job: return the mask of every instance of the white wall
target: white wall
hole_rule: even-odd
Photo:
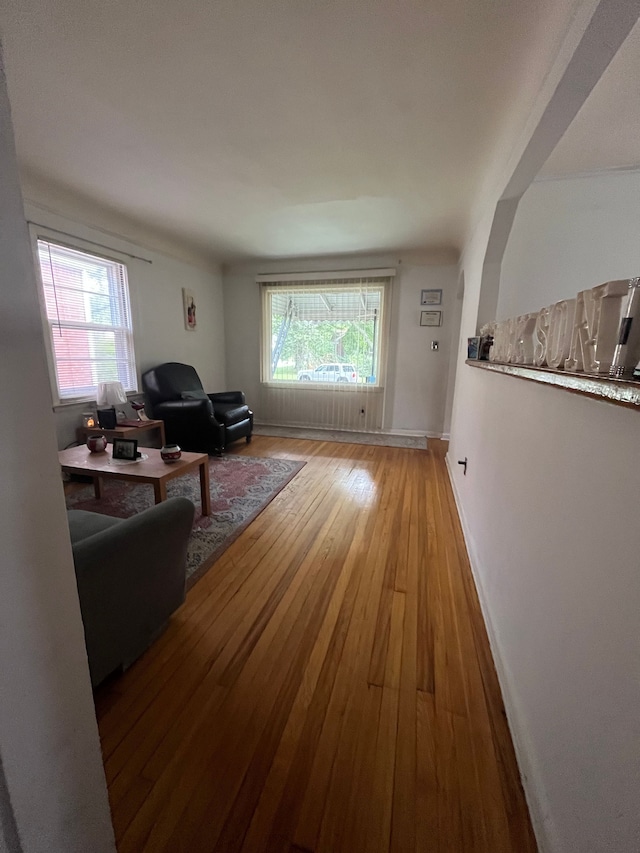
[[[520,202],[502,264],[497,317],[502,319],[537,310],[563,298],[573,298],[579,290],[587,289],[609,280],[622,279],[640,275],[640,240],[638,236],[638,219],[640,211],[640,171],[624,171],[560,180],[543,180],[531,185]]]
[[[457,288],[455,302],[453,306],[453,317],[452,328],[456,330],[451,336],[447,385],[447,394],[445,406],[443,438],[449,439],[451,427],[457,368],[460,359],[466,356],[468,342],[459,335],[461,325],[465,291],[464,282],[464,276],[460,274]]]
[[[5,847],[13,853],[111,853],[115,851],[90,682],[57,454],[41,323],[29,236],[23,214],[4,73],[0,56],[0,347],[0,440],[3,450],[0,484],[0,698],[0,766],[5,777],[0,780],[0,809]]]
[[[118,249],[151,260],[152,264],[122,256],[127,266],[131,301],[135,351],[139,377],[146,370],[168,360],[191,364],[196,368],[207,390],[226,390],[225,359],[225,330],[222,279],[220,268],[212,264],[208,269],[145,248],[49,211],[46,199],[39,199],[40,205],[31,200],[25,206],[27,219],[47,227],[31,226],[32,235],[43,235],[99,253],[108,252],[82,240],[107,245],[117,255]],[[63,447],[75,440],[75,428],[80,423],[81,413],[92,406],[81,404],[56,408],[56,425],[59,447]],[[196,331],[186,331],[183,318],[182,287],[193,291],[197,308],[198,327]],[[73,234],[69,237],[48,231],[46,227]]]
[[[441,435],[444,428],[451,341],[458,331],[456,311],[457,266],[436,266],[430,267],[414,265],[409,260],[400,267],[398,283],[400,292],[396,307],[396,320],[390,345],[395,346],[395,365],[390,380],[394,388],[393,407],[391,413],[391,428],[426,431],[430,435]],[[442,327],[419,327],[421,290],[426,288],[443,289],[443,306],[433,306],[433,310],[441,310],[443,319]],[[429,346],[433,340],[438,341],[439,349],[433,352]]]
[[[640,459],[638,452],[639,416],[637,412],[462,365],[458,368],[449,463],[540,848],[555,853],[638,853],[640,833],[638,749],[640,742],[640,571],[640,529],[637,518]],[[507,249],[500,295],[501,314],[516,314],[574,294],[583,279],[586,286],[636,271],[637,245],[621,246],[617,234],[623,216],[639,216],[628,204],[625,181],[616,176],[600,193],[601,179],[537,184],[524,196]],[[491,221],[489,214],[465,252],[463,263],[466,290],[461,336],[473,335],[483,263]],[[468,456],[469,464],[466,478],[455,461]],[[618,186],[621,215],[611,193]]]
[[[264,422],[257,401],[261,401],[259,343],[261,319],[260,294],[254,279],[257,273],[299,272],[397,267],[398,271],[393,287],[385,412],[382,427],[387,430],[405,430],[441,436],[444,425],[451,337],[457,338],[456,313],[457,268],[451,255],[422,257],[418,255],[386,256],[331,257],[276,261],[232,266],[224,271],[224,280],[228,383],[245,391],[249,404],[255,408],[256,420]],[[443,326],[438,328],[420,328],[420,289],[440,287],[443,291]],[[439,350],[433,353],[429,348],[430,340],[439,340]]]

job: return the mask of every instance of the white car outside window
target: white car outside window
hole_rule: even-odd
[[[320,365],[312,370],[303,370],[298,373],[298,381],[315,381],[331,383],[344,383],[349,382],[353,383],[357,382],[357,372],[352,364],[334,363]]]

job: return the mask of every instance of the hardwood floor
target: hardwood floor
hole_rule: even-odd
[[[249,447],[239,445],[231,452],[307,460],[305,467],[193,588],[167,631],[125,675],[100,689],[95,699],[119,853],[258,853],[367,853],[373,851],[448,853],[528,853],[536,850],[496,677],[444,463],[444,444],[430,440],[430,451],[256,437]]]

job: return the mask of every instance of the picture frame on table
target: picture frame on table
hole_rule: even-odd
[[[442,325],[442,311],[421,311],[420,316],[420,327],[437,327]]]
[[[126,461],[136,461],[138,458],[138,441],[134,439],[114,438],[113,445],[112,458],[117,460]]]
[[[421,298],[420,305],[442,305],[442,289],[423,289],[421,292]]]

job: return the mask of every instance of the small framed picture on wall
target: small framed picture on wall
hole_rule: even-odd
[[[190,290],[184,288],[182,289],[183,299],[183,304],[185,328],[188,330],[195,331],[197,327],[196,306],[194,296]]]
[[[442,301],[442,289],[423,289],[421,292],[421,305],[441,305]]]
[[[441,326],[442,322],[442,311],[421,311],[420,316],[420,326]]]

